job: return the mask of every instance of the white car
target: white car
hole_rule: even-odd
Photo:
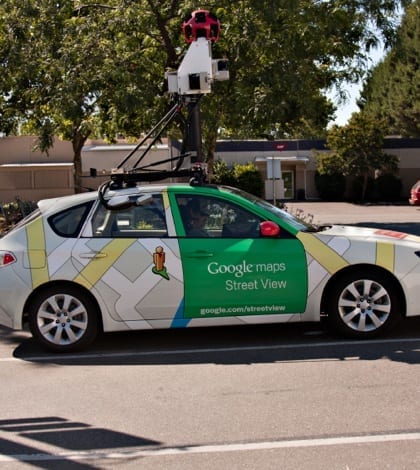
[[[39,208],[0,240],[0,324],[20,330],[27,321],[34,337],[49,350],[66,352],[85,347],[93,341],[99,329],[108,332],[114,331],[285,322],[317,322],[324,313],[337,331],[348,337],[369,338],[390,330],[402,316],[420,315],[420,238],[413,235],[385,230],[339,226],[312,226],[262,200],[234,188],[206,185],[173,184],[133,186],[40,201]],[[200,225],[200,231],[191,230],[195,223]]]

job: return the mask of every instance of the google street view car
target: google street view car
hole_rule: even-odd
[[[40,201],[37,210],[23,220],[0,240],[0,324],[15,329],[21,329],[27,321],[34,337],[49,350],[67,352],[86,347],[94,340],[99,330],[109,332],[113,331],[290,322],[317,322],[324,313],[333,327],[347,337],[370,338],[388,331],[402,316],[420,315],[420,237],[392,231],[344,226],[312,226],[257,197],[231,187],[183,184],[109,185],[105,190]]]

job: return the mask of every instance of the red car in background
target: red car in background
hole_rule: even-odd
[[[411,189],[410,197],[409,202],[412,205],[420,205],[420,180],[418,180],[413,186]]]

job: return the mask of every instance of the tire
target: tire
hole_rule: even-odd
[[[87,294],[75,286],[64,285],[49,287],[40,292],[31,303],[28,309],[30,330],[34,338],[49,350],[57,352],[69,352],[85,348],[94,341],[98,330],[98,313],[95,304]]]
[[[403,305],[398,287],[395,281],[382,273],[373,271],[347,273],[334,282],[327,301],[327,312],[329,324],[341,334],[350,338],[372,338],[380,335],[395,327],[401,317]]]

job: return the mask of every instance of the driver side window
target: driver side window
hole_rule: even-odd
[[[189,195],[178,195],[176,199],[183,223],[186,236],[190,238],[203,238],[207,237],[226,238],[256,238],[260,237],[259,224],[263,221],[258,216],[230,202],[217,198],[207,196]]]

